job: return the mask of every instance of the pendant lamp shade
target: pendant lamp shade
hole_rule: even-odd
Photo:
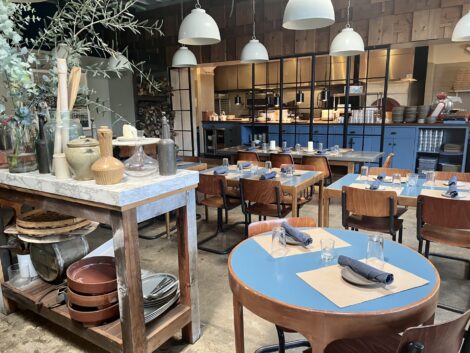
[[[179,28],[178,43],[185,45],[210,45],[219,43],[221,41],[220,32],[217,24],[215,21],[204,9],[197,7],[191,11],[191,13],[184,18]]]
[[[452,36],[452,41],[455,42],[470,41],[470,12],[469,12],[459,20],[454,29]]]
[[[283,22],[282,26],[287,29],[294,30],[304,30],[315,29],[330,26],[335,22],[335,15],[333,5],[331,0],[289,0],[284,12]]]
[[[184,68],[185,67],[193,67],[197,65],[197,60],[194,54],[185,46],[181,46],[175,53],[173,56],[172,63],[172,67]]]
[[[281,96],[277,95],[274,97],[274,105],[275,107],[279,107],[280,105],[280,97]]]
[[[346,27],[334,38],[331,44],[330,49],[330,56],[353,56],[358,55],[364,52],[364,43],[362,37],[350,27]]]
[[[296,95],[296,103],[299,104],[304,103],[305,98],[304,97],[304,93],[302,91],[298,91]]]
[[[240,106],[241,104],[241,98],[238,94],[235,98],[235,105]]]
[[[261,43],[260,43],[258,39],[251,39],[243,48],[241,54],[240,60],[244,63],[258,63],[265,62],[269,60],[269,56],[266,47]]]

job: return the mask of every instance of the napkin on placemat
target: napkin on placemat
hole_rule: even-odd
[[[247,148],[247,151],[253,152],[257,150],[257,147],[255,146],[251,146]]]
[[[300,242],[306,247],[308,246],[313,242],[312,237],[306,234],[285,222],[283,222],[281,226],[285,229],[287,235],[299,242]]]
[[[381,172],[377,177],[377,180],[384,181],[385,177],[386,179],[387,174],[385,172]]]
[[[449,181],[449,186],[447,192],[446,190],[446,195],[447,195],[452,198],[458,197],[459,193],[458,194],[457,186],[456,182],[451,184]]]
[[[284,147],[286,148],[282,148],[282,153],[290,153],[291,149],[290,147]]]
[[[214,170],[214,175],[223,175],[228,173],[228,168],[223,166],[219,167],[216,167]]]
[[[180,162],[184,160],[183,159],[182,157],[176,157],[176,162]]]
[[[370,190],[378,190],[381,184],[381,180],[377,179],[378,180],[373,181],[371,185],[370,186]]]
[[[266,180],[273,179],[275,178],[277,173],[275,172],[277,171],[273,171],[271,172],[265,173],[260,176],[260,180]]]
[[[253,164],[250,162],[242,162],[241,164],[243,168],[248,168]]]
[[[376,268],[364,263],[346,256],[340,255],[338,258],[338,264],[342,266],[347,266],[351,268],[354,272],[362,276],[367,279],[372,281],[389,285],[393,283],[394,278],[393,274],[382,271]]]

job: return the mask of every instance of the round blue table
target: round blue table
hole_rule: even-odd
[[[440,280],[438,272],[428,260],[413,250],[395,242],[385,240],[384,252],[386,261],[393,265],[406,270],[430,282],[426,285],[366,302],[342,308],[337,306],[296,275],[298,273],[336,264],[336,259],[326,264],[320,260],[320,251],[275,259],[252,238],[239,244],[231,253],[229,259],[229,277],[231,289],[233,293],[236,353],[244,353],[243,306],[257,315],[275,324],[298,332],[305,336],[312,346],[312,352],[317,353],[323,352],[328,344],[339,339],[382,335],[402,332],[408,327],[432,322],[437,303]],[[364,233],[335,229],[326,229],[331,233],[349,243],[350,247],[336,249],[336,255],[344,255],[357,259],[365,259],[368,236]]]

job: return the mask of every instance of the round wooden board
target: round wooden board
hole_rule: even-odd
[[[79,223],[83,223],[84,219],[66,215],[64,215],[54,212],[46,211],[41,209],[37,209],[20,214],[17,218],[16,223],[18,227],[25,228],[33,229],[54,228],[61,228]]]
[[[88,220],[82,220],[81,222],[70,225],[63,227],[57,228],[39,229],[35,229],[23,228],[17,224],[16,227],[19,234],[23,234],[41,237],[55,234],[59,234],[68,233],[74,230],[82,228],[87,226],[92,222]]]

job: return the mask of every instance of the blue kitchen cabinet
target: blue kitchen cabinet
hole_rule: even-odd
[[[395,154],[392,164],[392,168],[397,168],[413,170],[415,169],[416,157],[416,133],[417,129],[413,127],[386,127],[384,138],[384,160],[388,154],[393,153]]]

